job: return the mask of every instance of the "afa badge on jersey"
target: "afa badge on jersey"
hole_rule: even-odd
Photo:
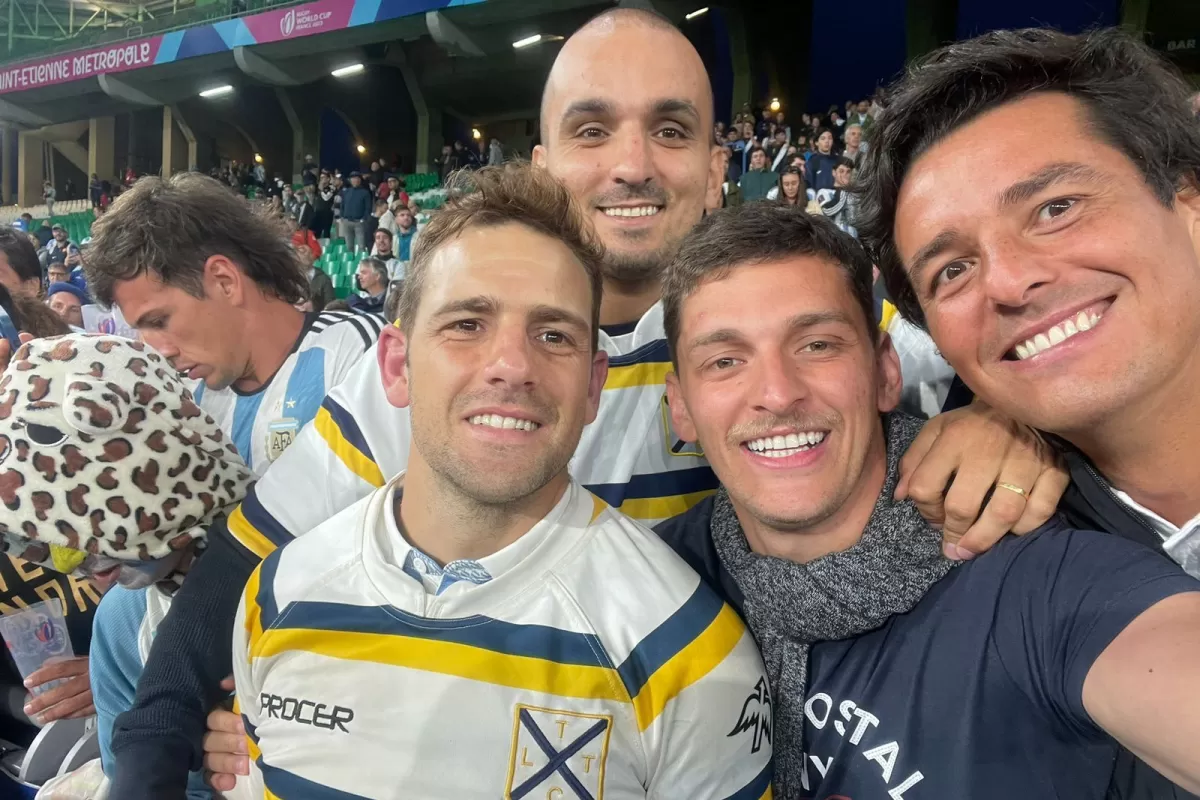
[[[543,797],[553,800],[603,800],[604,771],[613,722],[611,715],[590,714],[518,704],[514,708],[513,739],[508,781],[504,798],[512,800],[528,797]]]
[[[300,426],[299,421],[293,418],[285,417],[271,422],[268,427],[267,455],[271,462],[275,461],[290,444],[296,439]]]

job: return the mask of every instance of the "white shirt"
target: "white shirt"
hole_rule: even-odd
[[[1179,527],[1134,500],[1127,494],[1114,487],[1110,487],[1117,498],[1146,521],[1162,538],[1164,551],[1191,576],[1200,578],[1200,514],[1194,517]]]

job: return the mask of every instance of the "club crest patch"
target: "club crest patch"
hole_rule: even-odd
[[[613,722],[611,715],[590,714],[518,704],[514,708],[512,747],[508,780],[504,796],[508,800],[520,800],[525,797],[553,800],[602,800],[606,759]]]

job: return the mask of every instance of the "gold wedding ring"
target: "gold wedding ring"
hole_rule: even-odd
[[[1022,488],[1013,484],[1005,482],[997,482],[997,487],[1005,489],[1015,493],[1023,497],[1027,497],[1027,492]]]

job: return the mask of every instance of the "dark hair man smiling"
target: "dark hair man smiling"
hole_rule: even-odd
[[[1060,508],[1075,524],[1116,533],[1162,549],[1194,576],[1200,576],[1200,315],[1200,138],[1184,81],[1148,49],[1115,29],[1071,36],[1041,29],[994,33],[935,52],[896,87],[874,130],[863,170],[860,234],[874,254],[902,313],[927,327],[944,355],[971,389],[993,407],[1063,440],[1073,483]],[[1135,797],[1170,797],[1172,789],[1125,775],[1118,765],[1118,780]],[[1044,133],[1047,119],[1055,120],[1054,136]]]

